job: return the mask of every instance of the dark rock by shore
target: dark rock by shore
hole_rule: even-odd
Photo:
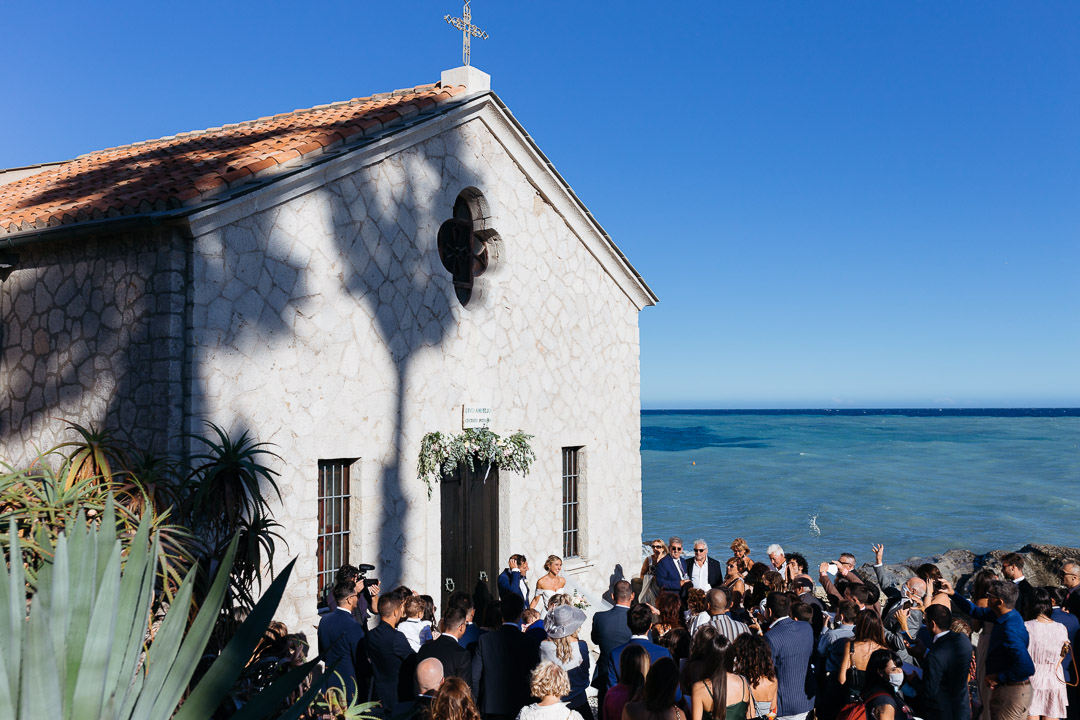
[[[962,593],[968,593],[972,577],[981,569],[988,568],[1001,572],[1000,558],[1010,551],[996,550],[979,555],[967,550],[949,550],[944,553],[925,557],[913,557],[898,563],[884,565],[886,584],[902,583],[913,575],[915,568],[924,563],[932,563],[938,566],[944,576]],[[1038,544],[1029,544],[1016,551],[1024,558],[1024,574],[1033,586],[1060,585],[1058,573],[1065,558],[1080,559],[1080,548],[1075,548]],[[871,564],[865,564],[855,570],[863,579],[876,583],[874,570]]]

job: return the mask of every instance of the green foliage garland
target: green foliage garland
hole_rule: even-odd
[[[431,477],[438,478],[450,472],[460,464],[465,463],[472,470],[487,464],[523,475],[527,474],[536,456],[528,442],[534,437],[519,431],[507,437],[503,438],[486,428],[470,428],[457,435],[444,434],[440,432],[429,432],[422,438],[417,477],[426,482],[429,500],[433,489]]]

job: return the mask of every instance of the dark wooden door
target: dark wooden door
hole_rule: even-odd
[[[471,472],[466,465],[460,465],[456,471],[442,478],[441,488],[442,538],[442,599],[444,608],[451,590],[465,590],[472,594],[476,611],[475,621],[480,622],[486,604],[497,595],[497,579],[500,568],[498,553],[499,528],[498,523],[498,469],[494,467],[486,475],[482,466]]]

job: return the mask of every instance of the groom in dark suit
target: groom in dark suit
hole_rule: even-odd
[[[501,572],[497,579],[497,583],[500,599],[504,598],[509,594],[513,594],[522,598],[524,606],[528,606],[530,598],[526,580],[528,565],[525,555],[515,554],[508,559],[508,567]]]
[[[924,663],[923,686],[924,716],[945,720],[970,720],[971,715],[968,682],[968,675],[972,656],[972,645],[966,636],[949,630],[952,623],[952,611],[941,605],[930,605],[924,612],[927,626],[934,639],[927,651]]]

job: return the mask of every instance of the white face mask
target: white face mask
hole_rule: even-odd
[[[904,681],[904,676],[903,672],[889,673],[889,682],[894,688],[899,689],[902,685]]]

